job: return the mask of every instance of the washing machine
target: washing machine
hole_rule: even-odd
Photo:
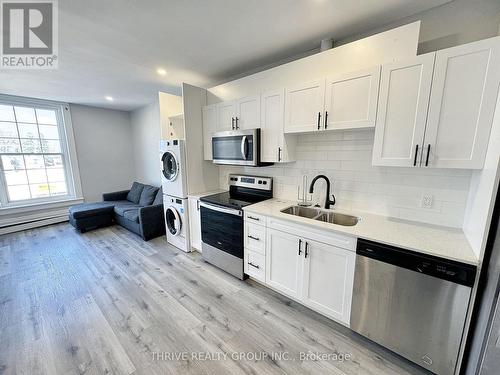
[[[164,200],[165,220],[166,226],[167,242],[176,247],[186,252],[191,251],[189,236],[188,207],[188,198],[180,198],[169,195],[164,195]]]
[[[181,140],[162,140],[160,143],[160,153],[162,176],[162,186],[164,194],[180,198],[187,198],[186,178],[185,165],[185,141]]]

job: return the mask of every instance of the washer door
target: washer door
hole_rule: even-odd
[[[172,206],[169,206],[166,210],[165,215],[166,219],[166,223],[168,231],[174,236],[178,236],[181,232],[182,224],[180,216],[176,208]]]
[[[174,181],[177,176],[179,171],[179,167],[178,162],[175,156],[172,152],[168,151],[163,154],[161,161],[162,159],[163,168],[162,172],[165,178],[169,181]]]

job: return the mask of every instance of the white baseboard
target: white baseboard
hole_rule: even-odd
[[[0,235],[31,229],[48,225],[63,222],[68,221],[68,216],[66,213],[65,215],[54,217],[47,219],[39,220],[11,226],[0,228]]]

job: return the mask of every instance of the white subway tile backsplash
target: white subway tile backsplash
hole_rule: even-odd
[[[297,161],[293,163],[277,164],[271,167],[258,168],[227,166],[220,166],[220,187],[227,189],[228,173],[243,173],[255,175],[270,176],[274,178],[274,196],[282,199],[297,200],[299,187],[302,183],[302,175],[307,175],[309,183],[317,174],[325,174],[333,182],[333,192],[337,198],[336,209],[363,211],[403,219],[456,227],[462,226],[471,175],[471,171],[464,170],[417,168],[375,167],[371,165],[374,130],[370,129],[325,132],[299,135],[296,151]],[[324,181],[318,181],[313,199],[322,203],[324,199]],[[433,206],[429,208],[421,208],[421,199],[424,194],[433,196]]]

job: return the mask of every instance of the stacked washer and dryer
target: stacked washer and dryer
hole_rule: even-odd
[[[188,193],[187,188],[186,167],[185,140],[162,140],[160,143],[160,152],[162,175],[162,184],[166,226],[167,242],[186,252],[191,251],[189,235]]]

